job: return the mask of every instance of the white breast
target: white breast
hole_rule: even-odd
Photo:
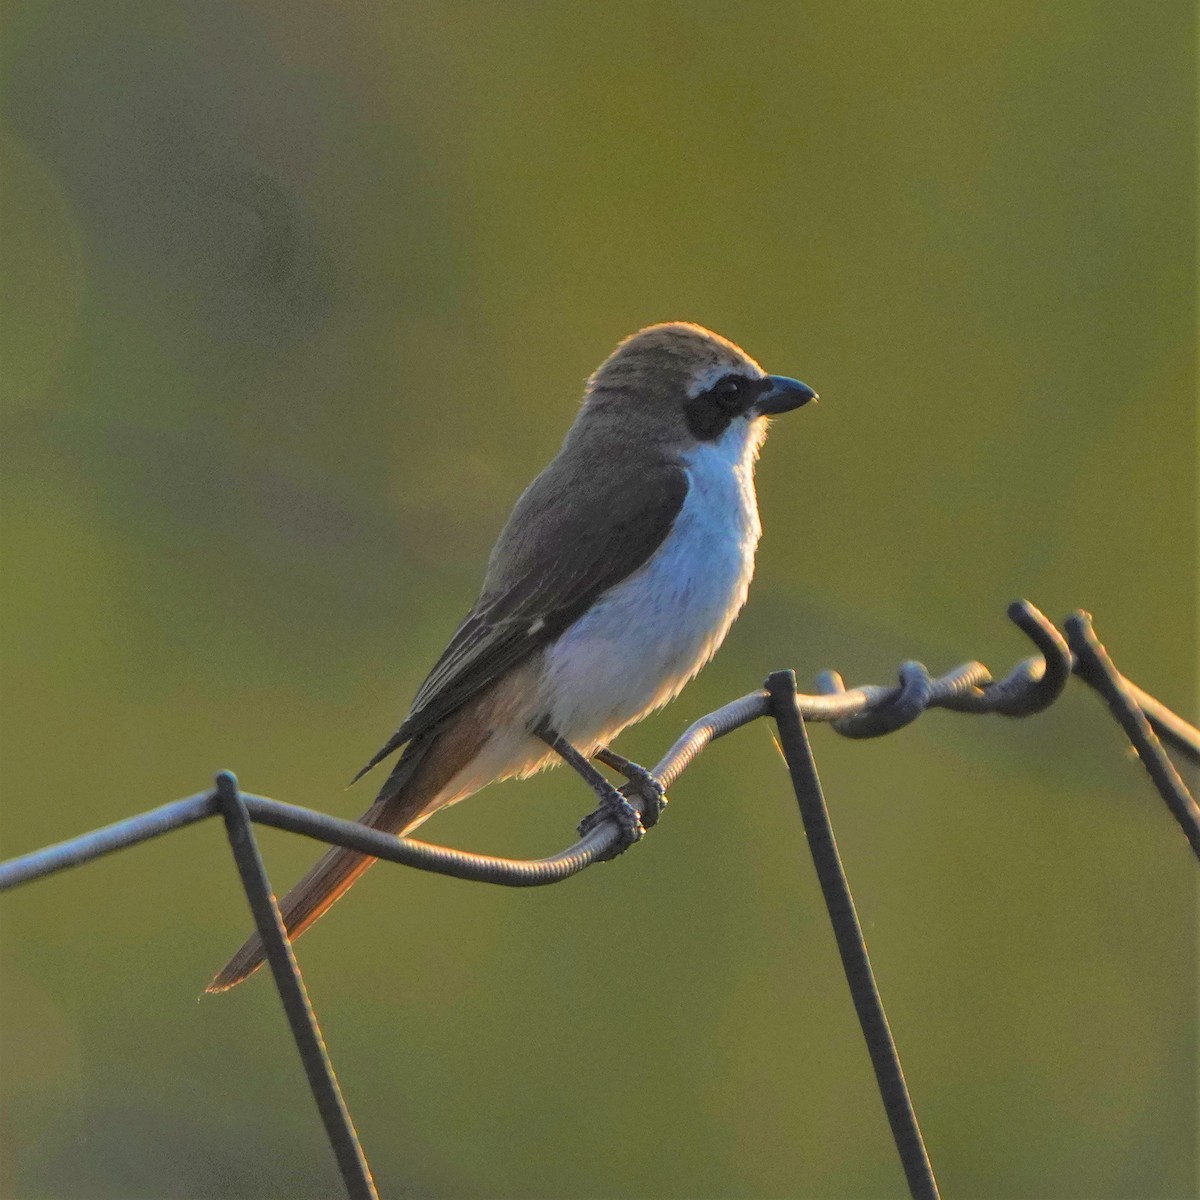
[[[641,569],[606,594],[548,650],[541,699],[555,729],[585,752],[611,739],[622,728],[670,700],[716,651],[746,600],[760,529],[752,472],[766,422],[736,419],[720,440],[695,447],[683,460],[689,479],[689,492],[665,542]]]

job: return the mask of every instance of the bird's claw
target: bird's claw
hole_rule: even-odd
[[[641,802],[641,822],[644,828],[649,829],[656,825],[669,802],[662,784],[646,769],[630,764],[628,782],[620,788],[621,793],[628,797],[637,797]]]
[[[582,819],[578,826],[579,835],[584,836],[606,820],[613,819],[616,823],[620,832],[620,837],[608,857],[615,857],[644,836],[645,828],[638,812],[625,796],[614,788],[610,796],[605,798],[597,809]]]

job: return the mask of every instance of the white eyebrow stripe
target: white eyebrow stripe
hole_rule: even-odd
[[[528,628],[527,633],[531,635],[535,634],[545,627],[545,619],[539,616]]]
[[[750,379],[763,379],[766,373],[752,360],[748,359],[739,363],[720,361],[711,364],[691,379],[687,392],[688,398],[693,399],[706,392],[722,378],[730,374],[742,375]]]

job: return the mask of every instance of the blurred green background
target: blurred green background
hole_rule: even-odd
[[[3,854],[13,855],[206,787],[216,768],[234,768],[248,789],[351,817],[367,806],[371,782],[344,795],[345,780],[390,732],[475,590],[507,506],[558,447],[588,373],[623,335],[657,319],[698,320],[821,390],[822,405],[779,423],[759,470],[765,537],[750,605],[717,660],[674,706],[621,738],[624,753],[652,762],[685,724],[783,666],[882,683],[910,656],[938,671],[974,656],[1001,672],[1029,651],[1003,612],[1021,594],[1057,618],[1084,605],[1125,673],[1185,713],[1195,704],[1194,7],[1191,3],[374,3],[76,3],[7,3],[3,41]],[[722,742],[676,786],[667,820],[635,853],[559,887],[517,893],[380,867],[300,945],[300,961],[384,1194],[447,1197],[892,1197],[904,1190],[781,765],[764,724]],[[1187,848],[1095,697],[1074,686],[1055,709],[1025,723],[937,714],[895,737],[861,745],[813,732],[836,827],[927,1141],[947,1196],[1171,1198],[1195,1194],[1197,1106],[1195,885]],[[338,1193],[331,1159],[268,980],[196,1003],[201,988],[249,926],[220,825],[208,823],[1,898],[4,1197],[319,1197]],[[590,797],[567,775],[491,789],[425,827],[427,837],[489,851],[539,856],[566,844]],[[315,857],[310,842],[266,830],[263,851],[280,891]]]

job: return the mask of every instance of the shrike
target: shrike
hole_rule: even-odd
[[[636,809],[588,762],[593,757],[624,774],[647,798],[651,824],[662,792],[647,773],[607,749],[618,733],[673,698],[715,653],[745,601],[761,531],[752,473],[771,418],[816,398],[811,387],[790,378],[768,375],[735,344],[692,323],[667,323],[646,328],[623,341],[587,382],[582,406],[559,452],[520,497],[491,554],[481,594],[420,689],[399,729],[355,778],[404,748],[362,824],[403,836],[444,806],[456,803],[495,780],[527,776],[565,757],[600,796],[601,806],[580,828],[612,815],[630,842],[643,833]],[[376,859],[345,848],[332,848],[281,901],[282,919],[294,939],[322,915]],[[262,945],[254,934],[211,982],[208,991],[228,990],[263,962]]]

